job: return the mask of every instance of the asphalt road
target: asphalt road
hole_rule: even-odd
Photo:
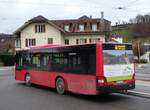
[[[90,96],[78,95],[70,93],[69,93],[65,95],[60,95],[56,93],[54,89],[51,89],[46,87],[34,85],[32,87],[28,87],[24,85],[24,83],[14,81],[14,77],[11,72],[13,70],[9,69],[5,69],[7,70],[0,70],[0,110],[149,110],[150,106],[150,99],[133,96],[124,95],[118,94],[114,94],[107,96]]]

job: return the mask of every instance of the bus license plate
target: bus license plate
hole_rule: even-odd
[[[116,81],[117,84],[123,84],[123,81]]]

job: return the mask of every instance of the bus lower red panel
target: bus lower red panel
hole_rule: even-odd
[[[89,94],[96,94],[96,76],[86,75],[77,75],[71,74],[69,75],[68,75],[67,79],[68,83],[68,87],[69,91],[76,92],[74,93]]]
[[[66,73],[68,74],[62,73],[53,72],[39,71],[33,70],[29,70],[28,73],[30,74],[32,83],[40,85],[42,85],[50,87],[55,88],[55,82],[57,77],[62,77],[64,79],[66,90],[69,91],[76,93],[83,94],[94,94],[92,95],[96,94],[96,76],[92,75],[86,75],[72,74]],[[16,71],[16,80],[20,80],[24,81],[25,73],[27,72],[24,70],[20,70],[22,71]]]
[[[15,70],[15,80],[25,81],[24,80],[26,72],[26,70],[22,70],[24,69],[20,70]]]
[[[40,85],[48,86],[49,87],[53,87],[54,89],[55,85],[55,77],[53,73],[46,71],[32,70],[29,71],[30,74],[32,83]]]

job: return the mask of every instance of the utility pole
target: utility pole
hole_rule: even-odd
[[[138,60],[140,64],[140,41],[139,39],[137,43],[139,44],[137,44],[138,48],[138,57],[139,59]]]

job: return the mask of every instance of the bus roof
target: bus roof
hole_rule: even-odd
[[[54,44],[46,44],[48,45],[43,45],[35,46],[31,46],[32,49],[42,48],[46,48],[57,47],[65,46],[66,45]]]
[[[58,47],[62,47],[75,46],[85,45],[89,45],[92,44],[90,45],[95,44],[97,44],[95,43],[89,43],[91,44],[82,44],[72,45],[68,45],[54,44],[41,45],[37,46],[31,46],[31,47],[18,50],[16,51],[24,51],[32,49],[38,49],[49,48]],[[112,43],[106,42],[108,43],[102,43],[105,44],[115,44],[128,45],[133,45],[130,43],[114,43],[110,42]],[[102,42],[97,42],[97,43],[101,43]]]

